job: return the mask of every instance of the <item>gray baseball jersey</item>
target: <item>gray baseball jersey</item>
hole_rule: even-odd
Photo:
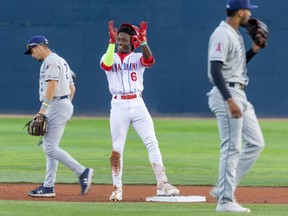
[[[248,78],[246,74],[247,73],[246,62],[246,55],[244,43],[243,38],[239,31],[235,31],[231,26],[224,21],[223,20],[215,30],[211,36],[209,43],[208,62],[208,75],[210,83],[214,83],[211,75],[210,68],[210,61],[219,61],[223,62],[223,66],[222,71],[223,77],[226,82],[237,82],[246,85],[248,84]]]
[[[56,91],[54,97],[59,97],[67,95],[70,95],[70,84],[74,82],[73,81],[70,71],[70,68],[67,62],[62,58],[55,53],[51,53],[50,55],[46,57],[42,64],[40,69],[39,90],[39,97],[40,101],[43,101],[47,87],[47,81],[50,80],[57,80],[58,82]]]
[[[58,162],[62,163],[74,172],[78,177],[85,171],[85,167],[78,162],[68,153],[59,147],[60,142],[63,135],[66,124],[71,118],[73,113],[73,106],[68,97],[62,97],[65,96],[70,95],[70,85],[73,81],[68,63],[62,58],[55,53],[51,53],[46,57],[41,66],[40,70],[39,89],[40,101],[42,101],[45,95],[46,89],[47,91],[48,80],[57,80],[58,82],[54,98],[51,102],[46,112],[46,115],[48,119],[48,128],[47,132],[43,137],[43,149],[46,155],[46,173],[44,183],[44,187],[54,187],[57,172]]]

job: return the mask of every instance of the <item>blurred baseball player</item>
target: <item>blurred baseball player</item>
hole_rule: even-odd
[[[48,48],[48,40],[43,36],[40,35],[31,37],[28,41],[26,55],[32,55],[33,58],[41,62],[39,85],[39,98],[42,103],[39,112],[35,115],[46,115],[48,119],[47,127],[48,129],[42,140],[43,147],[46,157],[46,173],[43,185],[29,192],[28,195],[34,197],[55,197],[55,192],[54,187],[56,179],[56,174],[59,161],[69,168],[78,176],[81,187],[81,195],[87,194],[92,181],[93,169],[87,168],[80,164],[61,148],[59,146],[66,125],[72,116],[73,112],[73,106],[71,102],[75,92],[75,88],[68,63],[62,58]]]
[[[112,152],[110,160],[112,172],[113,185],[114,189],[110,197],[111,201],[122,201],[122,180],[123,154],[126,137],[131,123],[142,140],[146,147],[148,152],[149,158],[157,183],[157,195],[162,196],[174,196],[179,194],[179,190],[170,184],[168,182],[163,163],[162,158],[155,133],[152,119],[146,107],[141,94],[143,90],[143,76],[145,68],[151,67],[156,62],[147,43],[146,32],[148,24],[144,21],[140,23],[140,29],[133,25],[125,23],[120,26],[120,29],[114,28],[114,22],[110,21],[108,25],[110,38],[108,49],[101,59],[100,64],[101,68],[106,72],[110,92],[112,96],[110,118],[110,127],[112,138]],[[141,53],[132,52],[141,45]],[[115,43],[116,41],[118,52],[115,53]]]
[[[226,21],[222,21],[210,37],[208,53],[208,75],[210,82],[214,85],[212,89],[208,94],[210,108],[217,118],[221,142],[220,150],[219,173],[217,186],[211,191],[211,195],[218,199],[216,211],[221,212],[250,212],[250,209],[242,207],[235,199],[234,193],[240,181],[248,172],[253,164],[257,159],[264,147],[264,139],[252,104],[248,101],[244,90],[248,83],[247,70],[246,65],[251,59],[261,48],[253,42],[252,48],[246,52],[242,36],[238,30],[239,27],[245,25],[251,15],[250,9],[256,8],[258,6],[251,5],[249,0],[228,0],[227,5],[227,16]],[[241,147],[243,139],[243,147]]]

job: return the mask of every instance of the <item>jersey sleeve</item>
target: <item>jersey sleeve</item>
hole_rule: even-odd
[[[209,53],[209,61],[220,61],[224,63],[226,60],[227,55],[229,51],[229,39],[227,34],[222,34],[219,32],[212,36],[210,40]]]
[[[60,68],[61,68],[57,61],[54,59],[52,58],[50,59],[46,62],[44,70],[46,71],[45,74],[45,81],[53,80],[57,80],[58,82],[60,75]]]
[[[143,55],[140,59],[140,61],[143,66],[147,68],[151,67],[155,62],[155,59],[151,54],[150,58],[146,59],[143,58]]]

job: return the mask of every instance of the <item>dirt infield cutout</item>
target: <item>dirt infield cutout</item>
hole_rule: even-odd
[[[84,196],[80,195],[80,186],[77,184],[56,184],[55,188],[56,194],[56,198],[35,198],[27,196],[27,192],[39,186],[39,184],[22,184],[0,184],[0,200],[39,200],[52,201],[75,202],[109,202],[109,197],[113,189],[112,185],[92,185],[92,186],[88,194]],[[236,196],[239,203],[246,204],[288,204],[288,187],[239,187],[236,192]],[[156,192],[156,186],[150,185],[125,185],[123,188],[123,202],[146,202],[146,197],[155,196]],[[208,203],[216,203],[216,200],[209,195],[209,191],[213,187],[207,186],[177,186],[180,190],[180,196],[205,196]]]

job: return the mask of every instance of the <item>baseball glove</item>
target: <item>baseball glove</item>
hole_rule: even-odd
[[[256,18],[250,18],[245,26],[245,27],[247,30],[252,39],[259,47],[264,48],[266,47],[268,38],[269,36],[269,30],[266,24]]]
[[[35,136],[42,136],[46,133],[47,129],[47,124],[48,120],[46,116],[46,115],[41,114],[36,116],[35,115],[34,119],[33,119],[26,123],[26,126],[25,124],[24,128],[27,127],[27,130],[30,135]]]
[[[72,70],[70,68],[71,75],[74,82],[77,78],[77,77],[76,73]]]

